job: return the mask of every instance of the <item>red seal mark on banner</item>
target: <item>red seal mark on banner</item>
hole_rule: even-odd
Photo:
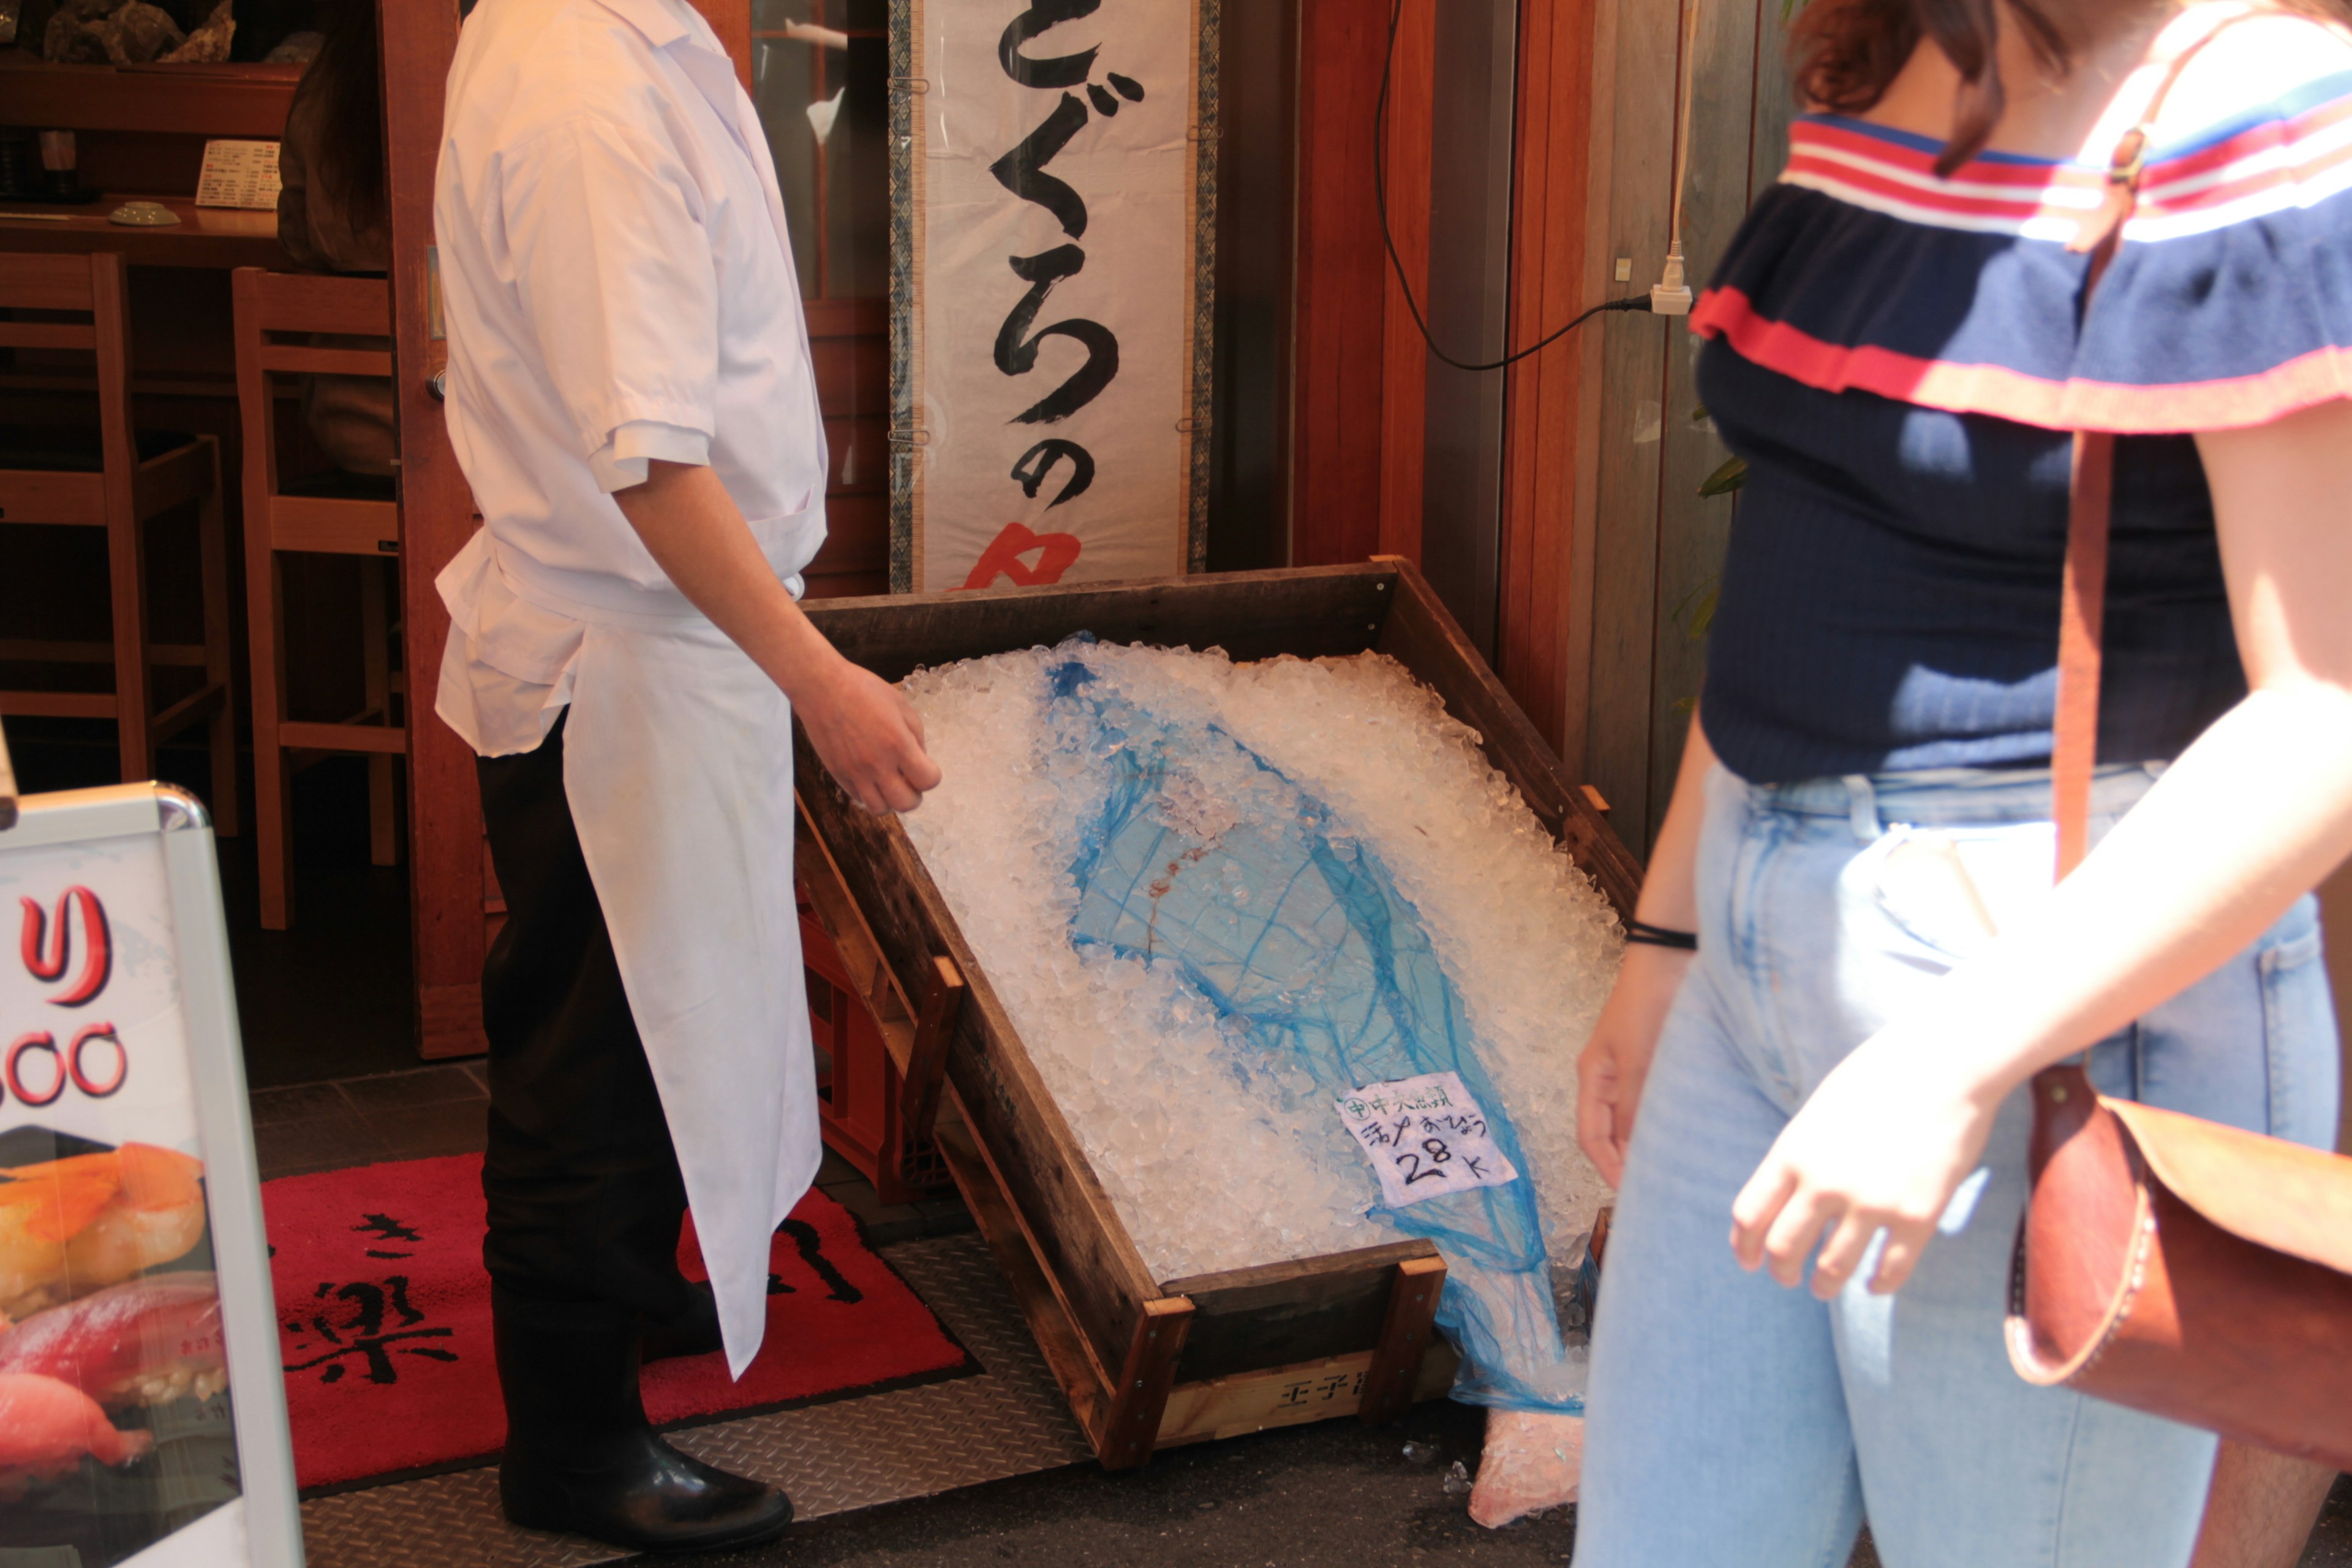
[[[984,551],[962,586],[969,590],[992,585],[1000,575],[1009,577],[1014,585],[1024,586],[1055,584],[1079,557],[1082,547],[1078,538],[1064,532],[1035,533],[1017,521],[1007,525]],[[1022,558],[1030,551],[1041,551],[1037,564],[1033,568]]]
[[[79,910],[85,951],[79,973],[68,989],[49,998],[52,1005],[69,1007],[82,1005],[99,995],[110,977],[111,950],[110,928],[100,899],[87,887],[72,886],[59,896],[54,921],[37,900],[24,897],[20,952],[26,969],[37,982],[53,983],[64,977],[73,960],[72,915]]]

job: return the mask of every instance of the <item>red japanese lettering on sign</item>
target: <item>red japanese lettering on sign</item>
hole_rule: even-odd
[[[50,985],[72,976],[64,988],[45,999],[53,1006],[73,1008],[85,1005],[103,992],[111,977],[112,944],[110,925],[101,901],[89,888],[75,885],[59,894],[52,911],[34,898],[23,898],[20,958],[35,981]],[[55,1029],[37,1029],[17,1035],[0,1056],[0,1090],[31,1109],[54,1104],[70,1086],[90,1099],[104,1099],[121,1090],[128,1074],[128,1053],[112,1022],[85,1024],[60,1047]]]
[[[67,1069],[71,1081],[81,1093],[94,1099],[108,1098],[121,1089],[127,1076],[129,1056],[110,1021],[88,1025],[76,1035],[67,1053]],[[94,1046],[106,1047],[93,1052]]]
[[[1009,522],[981,556],[962,586],[968,590],[991,586],[1000,575],[1009,578],[1017,587],[1057,583],[1081,553],[1081,542],[1076,536],[1064,532],[1035,533],[1020,521]],[[1033,568],[1022,558],[1032,550],[1040,552],[1037,564]]]
[[[68,1071],[52,1034],[43,1031],[22,1035],[9,1046],[4,1060],[0,1058],[0,1077],[4,1077],[7,1091],[26,1107],[40,1108],[54,1103],[63,1093],[68,1080]],[[33,1068],[48,1074],[46,1083],[37,1079],[28,1084],[26,1058],[35,1052],[45,1053],[48,1059],[46,1068]]]
[[[51,984],[64,977],[73,960],[72,914],[79,913],[84,953],[79,974],[66,990],[47,999],[56,1006],[80,1006],[98,996],[110,978],[111,954],[110,934],[102,904],[89,888],[74,885],[59,896],[54,919],[33,898],[22,898],[23,921],[20,948],[24,964],[36,980]]]

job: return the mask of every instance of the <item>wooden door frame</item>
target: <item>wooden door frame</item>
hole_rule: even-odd
[[[413,953],[420,1054],[428,1059],[480,1054],[488,1047],[481,1024],[480,981],[485,949],[485,850],[473,753],[467,744],[433,713],[449,619],[434,582],[443,565],[467,542],[477,521],[469,489],[455,458],[430,378],[446,365],[446,348],[437,338],[432,264],[434,179],[442,132],[445,83],[459,28],[457,0],[385,7],[380,22],[401,468],[403,639],[407,721]]]

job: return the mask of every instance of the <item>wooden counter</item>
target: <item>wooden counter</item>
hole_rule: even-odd
[[[121,254],[130,265],[232,268],[247,265],[289,271],[294,265],[278,242],[276,212],[195,206],[191,199],[109,194],[84,206],[72,207],[0,202],[0,251],[81,254],[105,251]],[[116,225],[106,216],[126,201],[156,200],[180,216],[179,225],[157,227]]]

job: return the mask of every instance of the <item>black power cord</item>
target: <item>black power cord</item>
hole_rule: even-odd
[[[1452,356],[1434,342],[1419,303],[1415,300],[1394,241],[1386,204],[1385,134],[1394,57],[1403,0],[1391,0],[1383,67],[1375,110],[1373,160],[1376,202],[1384,247],[1412,317],[1430,353],[1444,363],[1465,372],[1483,373],[1502,369],[1542,351],[1596,315],[1607,311],[1649,311],[1652,304],[1646,294],[1633,294],[1595,305],[1532,344],[1489,363],[1469,363]]]

